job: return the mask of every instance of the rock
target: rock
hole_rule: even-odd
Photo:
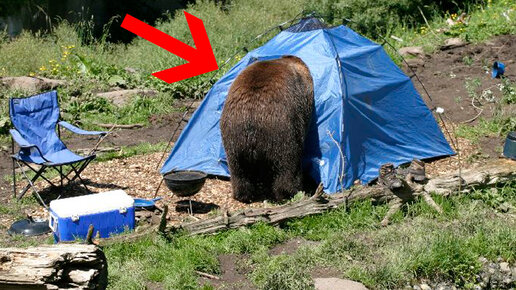
[[[424,57],[425,55],[425,54],[422,47],[420,46],[417,46],[413,47],[404,47],[399,49],[398,51],[400,55],[405,56],[409,56]]]
[[[19,90],[31,93],[33,93],[41,91],[54,89],[58,87],[62,86],[66,84],[66,80],[61,80],[51,79],[40,77],[32,77],[22,76],[20,77],[6,77],[0,78],[0,82],[9,89],[15,90]]]
[[[421,290],[432,290],[432,289],[428,284],[424,283],[420,285]]]
[[[322,290],[366,290],[367,288],[361,283],[350,280],[343,279],[337,278],[315,278],[314,281],[315,289]]]
[[[466,45],[469,43],[459,38],[450,38],[446,40],[445,41],[444,45],[442,45],[440,49],[442,50],[446,50],[461,47]]]
[[[129,67],[125,67],[124,70],[128,73],[133,74],[137,73],[137,70],[135,68]]]
[[[424,66],[424,61],[421,59],[416,58],[412,59],[408,59],[407,58],[406,63],[409,67],[416,68],[420,66]]]
[[[139,95],[142,96],[155,96],[158,92],[154,90],[140,89],[129,89],[127,90],[119,90],[108,92],[98,93],[97,96],[105,98],[109,100],[116,106],[121,107],[127,104],[133,96]]]
[[[500,268],[501,273],[502,272],[509,273],[511,272],[510,266],[509,268],[509,263],[505,262],[503,262],[499,264]]]
[[[435,287],[436,290],[455,290],[456,288],[455,286],[444,282],[440,282],[442,283],[438,283]]]

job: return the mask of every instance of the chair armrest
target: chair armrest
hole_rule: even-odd
[[[107,133],[108,132],[100,131],[89,131],[81,129],[65,121],[59,121],[58,124],[59,125],[76,134],[85,135],[106,135]]]
[[[49,162],[49,160],[44,157],[43,154],[37,145],[29,143],[26,139],[23,138],[19,132],[15,129],[10,129],[9,131],[14,141],[18,144],[20,148],[24,149],[28,149],[31,150],[31,148],[35,148],[38,152],[42,159],[46,161],[47,162]]]
[[[31,144],[25,139],[24,139],[18,131],[14,129],[10,129],[9,131],[14,141],[22,148],[27,148],[36,147],[37,149],[37,146],[33,144]]]

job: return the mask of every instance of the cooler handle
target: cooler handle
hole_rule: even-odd
[[[51,213],[50,212],[49,225],[50,228],[53,232],[57,232],[58,219]]]

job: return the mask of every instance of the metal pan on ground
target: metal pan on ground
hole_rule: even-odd
[[[157,197],[159,198],[149,199],[151,200],[145,199],[134,198],[134,205],[137,210],[140,209],[152,209],[156,206],[155,202],[162,199],[161,197]]]
[[[193,195],[200,191],[204,184],[207,177],[207,174],[201,171],[187,170],[182,170],[180,171],[173,171],[164,175],[164,179],[167,186],[175,195],[182,197],[192,196]]]
[[[41,220],[29,218],[14,222],[9,229],[8,232],[10,235],[19,234],[27,236],[35,236],[45,234],[50,232],[51,230],[49,226],[48,220]]]

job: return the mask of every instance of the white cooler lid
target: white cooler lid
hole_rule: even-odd
[[[58,217],[63,218],[74,216],[79,216],[91,214],[94,214],[133,207],[134,203],[134,199],[129,196],[122,190],[117,190],[93,194],[55,200],[50,202],[50,210],[54,212]]]

